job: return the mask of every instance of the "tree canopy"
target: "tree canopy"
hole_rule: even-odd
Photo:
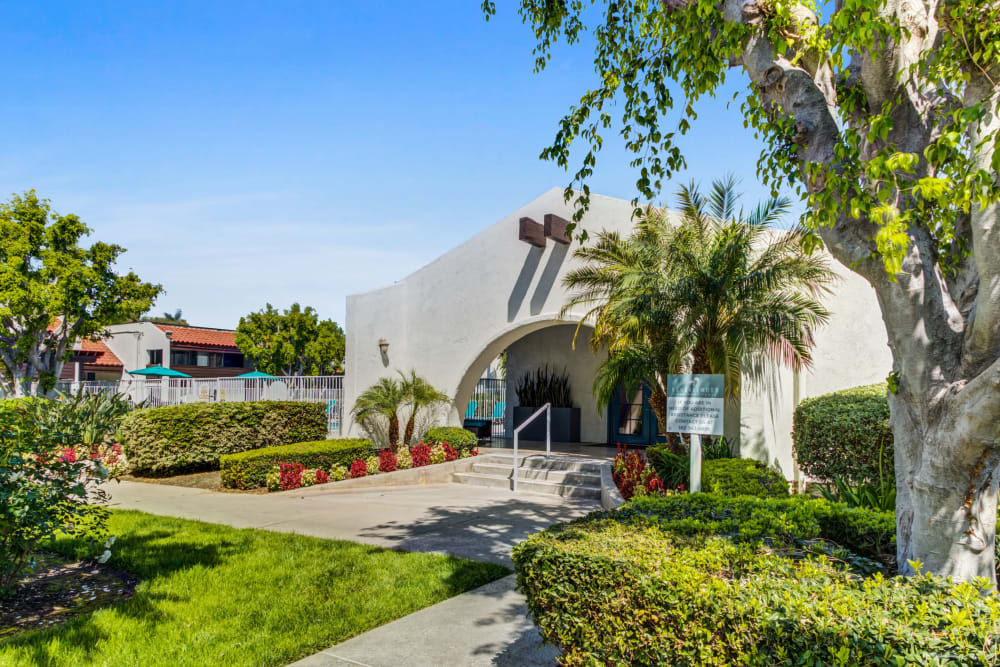
[[[79,244],[92,231],[74,214],[54,214],[48,200],[42,199],[32,190],[0,204],[0,386],[6,394],[20,396],[49,389],[57,379],[75,340],[100,338],[107,325],[135,318],[148,309],[162,290],[161,286],[143,282],[133,271],[119,275],[114,266],[125,248],[99,241],[86,248]]]
[[[274,375],[323,375],[341,371],[345,350],[344,330],[333,320],[320,320],[315,310],[311,307],[302,308],[297,302],[281,313],[270,304],[263,309],[241,318],[235,336],[236,345],[256,366],[257,370]]]

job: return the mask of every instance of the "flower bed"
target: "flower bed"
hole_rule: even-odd
[[[284,462],[273,465],[267,474],[267,487],[269,491],[288,490],[331,482],[392,472],[452,461],[478,455],[478,448],[468,449],[455,449],[446,442],[431,447],[422,442],[408,449],[402,448],[396,452],[386,449],[379,450],[375,455],[355,459],[348,465],[332,464],[327,469],[319,468],[306,468],[302,463]]]
[[[656,471],[647,461],[644,455],[635,450],[629,452],[627,447],[619,444],[617,454],[613,464],[613,478],[620,492],[625,500],[646,495],[666,495],[668,491]],[[683,491],[684,487],[682,483],[677,490]]]

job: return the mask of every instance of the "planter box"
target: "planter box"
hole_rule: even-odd
[[[551,408],[551,442],[580,442],[580,407],[570,408]],[[544,441],[546,432],[546,418],[543,414],[521,431],[519,436],[520,440],[527,440]],[[515,428],[525,422],[538,408],[518,406],[513,408],[513,424]]]

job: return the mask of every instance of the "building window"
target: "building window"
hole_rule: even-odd
[[[236,368],[242,368],[244,364],[244,358],[242,354],[237,354],[227,353],[222,355],[223,359],[222,365],[225,367]]]
[[[149,366],[162,365],[163,361],[163,349],[148,349]]]
[[[87,372],[89,373],[86,373],[85,381],[96,381],[96,373],[92,372]]]

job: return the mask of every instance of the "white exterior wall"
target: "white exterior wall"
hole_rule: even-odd
[[[574,207],[564,202],[562,189],[554,188],[392,286],[348,297],[346,318],[345,407],[349,412],[359,392],[381,377],[412,369],[455,399],[448,420],[457,426],[479,377],[494,358],[506,348],[526,350],[526,345],[514,346],[519,339],[552,326],[566,327],[557,315],[567,296],[561,278],[577,264],[570,247],[549,240],[545,248],[536,248],[518,240],[518,221],[523,215],[542,223],[547,212],[571,220]],[[746,393],[738,414],[727,414],[727,421],[739,421],[742,453],[773,463],[789,478],[796,478],[791,456],[791,415],[797,399],[883,379],[891,368],[886,336],[872,288],[831,259],[830,263],[845,277],[825,303],[833,315],[831,323],[818,334],[815,367],[796,378],[787,370],[775,369],[767,389]],[[590,210],[577,228],[593,233],[605,229],[628,235],[633,227],[631,202],[593,195]],[[590,395],[589,384],[582,381],[586,366],[572,371],[582,386],[573,392],[577,402]],[[597,442],[606,439],[606,425],[599,428],[591,421],[582,435],[586,441],[600,432]],[[552,359],[572,352],[553,348],[545,355],[532,353],[535,357]],[[559,331],[535,339],[559,346]],[[385,359],[379,352],[379,338],[390,343]],[[359,433],[345,412],[346,433]],[[508,369],[508,380],[513,383],[518,375]],[[585,345],[577,353],[592,354]],[[585,358],[572,355],[583,365]],[[470,227],[482,222],[470,219]]]
[[[598,407],[593,397],[593,382],[598,366],[607,353],[595,354],[589,344],[590,328],[584,328],[581,332],[576,349],[571,348],[576,325],[564,324],[536,331],[515,342],[508,348],[507,365],[507,391],[506,432],[513,432],[512,408],[519,405],[515,389],[518,381],[523,374],[548,364],[551,370],[560,373],[565,370],[569,378],[573,405],[581,409],[580,435],[583,442],[604,443],[607,439],[606,406]]]
[[[148,363],[148,350],[155,349],[163,349],[163,366],[169,368],[170,344],[166,333],[150,322],[134,322],[109,326],[107,329],[110,335],[102,340],[122,363],[124,372],[145,368]]]

